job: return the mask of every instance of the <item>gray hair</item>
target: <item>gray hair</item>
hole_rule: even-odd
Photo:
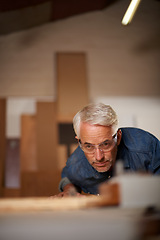
[[[115,134],[118,129],[118,118],[116,113],[112,108],[110,105],[106,105],[102,103],[93,103],[86,106],[75,115],[73,119],[73,124],[74,130],[78,138],[80,138],[80,123],[82,122],[86,122],[92,125],[96,125],[109,126],[113,128],[113,133]]]

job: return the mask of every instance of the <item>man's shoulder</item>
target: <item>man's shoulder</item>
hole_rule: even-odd
[[[93,168],[89,163],[84,153],[79,146],[71,155],[68,159],[66,165],[70,173],[70,177],[76,179],[81,179],[81,180],[87,177],[87,178],[91,176],[92,178],[95,173],[95,170]]]
[[[73,164],[78,165],[76,164],[80,165],[84,162],[85,162],[86,157],[85,157],[84,153],[81,149],[80,147],[77,147],[75,151],[71,154],[67,161],[68,164],[72,164],[73,166]]]
[[[132,127],[123,127],[121,128],[120,128],[123,134],[138,134],[142,136],[147,134],[148,136],[148,134],[151,135],[153,135],[151,133],[147,132],[147,131],[140,128]]]
[[[151,151],[152,146],[153,146],[158,139],[152,134],[142,129],[138,128],[131,127],[127,127],[125,128],[121,128],[122,134],[122,140],[123,142],[126,147],[132,150],[141,151]]]

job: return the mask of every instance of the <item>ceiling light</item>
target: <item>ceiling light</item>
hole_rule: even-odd
[[[124,16],[122,20],[122,24],[125,25],[129,24],[132,20],[139,5],[141,1],[142,0],[132,0]]]

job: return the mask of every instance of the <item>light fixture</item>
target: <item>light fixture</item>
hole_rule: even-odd
[[[139,5],[141,1],[142,0],[132,0],[124,16],[122,20],[122,24],[125,25],[129,24],[132,20]]]

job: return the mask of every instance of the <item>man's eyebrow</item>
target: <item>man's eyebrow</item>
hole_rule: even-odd
[[[94,145],[94,144],[87,142],[83,143],[86,144]]]
[[[108,139],[107,139],[106,140],[100,143],[100,144],[105,142],[112,141]]]
[[[100,144],[102,144],[111,140],[107,139],[105,140],[104,141],[99,143]],[[98,144],[94,144],[87,142],[85,142],[84,144],[96,145]]]

